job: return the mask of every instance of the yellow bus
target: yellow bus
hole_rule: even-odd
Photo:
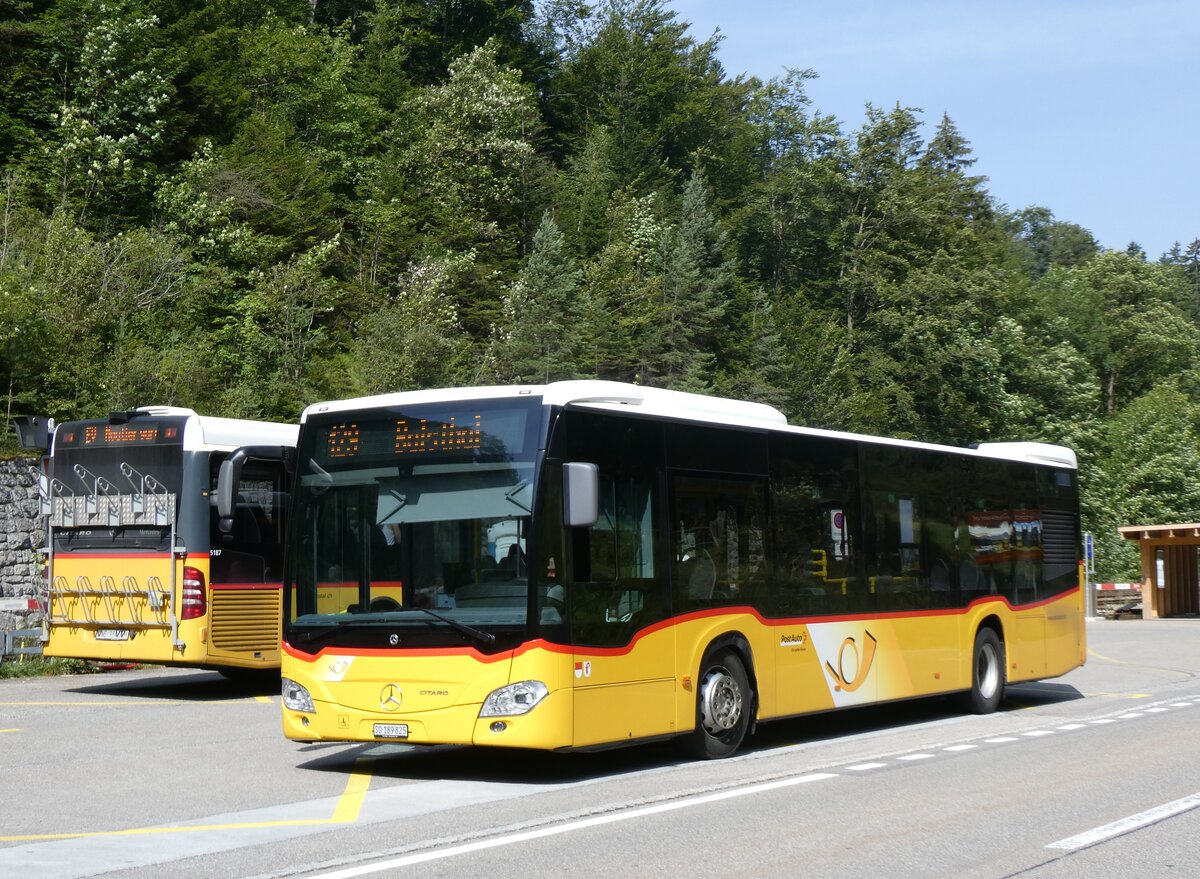
[[[218,669],[231,676],[250,670],[278,668],[280,660],[281,586],[288,484],[283,461],[285,449],[294,452],[298,426],[210,417],[177,407],[146,407],[102,418],[64,423],[55,427],[40,488],[47,518],[47,585],[43,651],[47,656]],[[219,470],[236,449],[241,449],[236,509],[222,531],[215,502]]]
[[[678,736],[698,757],[732,754],[758,722],[887,701],[957,692],[968,711],[993,712],[1009,683],[1058,676],[1085,662],[1076,459],[1069,448],[1032,443],[987,444],[965,449],[788,426],[782,413],[764,405],[599,381],[568,381],[541,386],[420,391],[310,406],[302,416],[284,586],[283,729],[291,740],[466,744],[545,749],[591,749]]]

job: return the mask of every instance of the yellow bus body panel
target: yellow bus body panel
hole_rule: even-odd
[[[285,649],[282,675],[306,687],[315,703],[315,715],[283,709],[284,732],[290,738],[305,741],[375,741],[374,724],[408,724],[410,744],[468,744],[554,749],[607,746],[686,733],[695,728],[696,692],[705,654],[728,646],[744,654],[757,699],[758,720],[817,713],[832,709],[967,690],[971,687],[974,637],[981,625],[998,626],[1004,642],[1010,682],[1057,676],[1081,665],[1085,651],[1081,596],[1074,590],[1040,605],[1015,609],[1002,599],[985,599],[963,609],[851,617],[768,621],[742,607],[683,616],[644,630],[622,648],[567,648],[536,641],[494,658],[472,650],[414,651],[409,653],[324,651],[316,657]],[[540,679],[550,694],[527,715],[481,719],[478,711],[489,693],[509,683]],[[391,686],[400,691],[400,705],[390,704]]]
[[[282,675],[303,685],[311,695],[317,712],[305,715],[283,707],[284,735],[296,740],[374,741],[373,727],[377,723],[409,725],[408,744],[477,744],[546,749],[570,747],[569,655],[535,648],[486,657],[470,649],[410,652],[402,656],[325,651],[312,658],[286,649],[282,661]],[[493,690],[519,680],[542,680],[551,692],[528,716],[480,719],[481,704]],[[506,723],[501,735],[490,728],[498,719]]]
[[[57,586],[51,590],[48,636],[43,655],[106,662],[159,664],[191,667],[276,668],[279,664],[280,589],[210,585],[207,556],[175,560],[175,597],[172,597],[171,559],[165,554],[60,554],[55,556],[53,575]],[[201,571],[207,587],[207,612],[203,617],[178,621],[176,637],[172,637],[169,607],[178,604],[185,565]],[[122,640],[112,640],[115,633],[126,633]]]

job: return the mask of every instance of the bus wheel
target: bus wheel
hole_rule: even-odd
[[[993,713],[999,706],[1004,696],[1006,674],[1006,665],[1004,648],[995,631],[989,628],[982,628],[976,635],[973,652],[971,689],[963,694],[963,706],[972,713],[981,714]]]
[[[687,740],[688,750],[694,755],[703,759],[723,758],[734,753],[743,741],[750,723],[753,700],[748,677],[741,659],[732,651],[725,651],[706,659],[698,680],[696,727]]]

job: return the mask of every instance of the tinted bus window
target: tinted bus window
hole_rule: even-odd
[[[639,629],[664,617],[665,609],[661,571],[659,475],[662,467],[662,424],[595,413],[569,412],[564,414],[565,460],[598,464],[600,481],[600,516],[590,529],[572,529],[571,570],[566,597],[572,641],[580,645],[613,646],[626,644]]]
[[[801,436],[772,436],[771,441],[771,504],[773,519],[774,564],[771,604],[773,613],[784,616],[849,612],[866,608],[870,602],[868,587],[859,575],[857,554],[859,526],[857,458],[857,446],[853,441]]]
[[[673,610],[678,612],[699,607],[738,603],[756,603],[763,595],[766,576],[765,536],[766,518],[766,487],[764,478],[691,474],[673,474],[670,481],[670,507],[672,562]]]
[[[246,464],[237,491],[232,529],[227,534],[219,529],[216,502],[216,486],[221,462],[226,456],[213,455],[211,460],[210,507],[211,564],[210,575],[213,583],[253,583],[280,582],[282,575],[282,561],[287,494],[281,465]]]

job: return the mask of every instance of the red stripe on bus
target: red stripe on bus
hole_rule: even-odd
[[[355,656],[472,656],[478,660],[490,663],[517,656],[534,649],[541,649],[558,654],[585,654],[589,656],[622,656],[632,652],[640,640],[656,632],[694,620],[722,616],[746,615],[753,617],[766,628],[782,628],[802,625],[963,615],[975,608],[990,603],[1002,604],[1014,612],[1046,606],[1080,592],[1077,586],[1049,598],[1029,604],[1015,606],[1003,595],[980,597],[965,608],[952,608],[784,618],[766,618],[753,607],[732,605],[697,611],[665,619],[637,631],[627,645],[612,647],[555,644],[539,638],[521,644],[512,649],[493,655],[484,654],[472,647],[434,648],[354,648],[326,647],[314,655],[299,650],[284,641],[283,649],[297,659],[307,662],[318,660],[326,653]]]
[[[152,561],[159,560],[169,560],[173,555],[168,552],[145,552],[141,553],[121,552],[85,552],[55,551],[53,555],[55,560],[94,560],[98,559],[111,560],[118,559]],[[210,556],[206,553],[194,553],[178,557],[181,560],[207,560]]]
[[[509,649],[496,654],[483,654],[474,647],[428,648],[403,648],[403,656],[431,657],[470,656],[479,662],[490,663],[510,660],[518,651],[525,652],[529,649],[529,645],[522,645],[518,648]],[[399,651],[395,649],[324,647],[316,654],[306,653],[283,641],[282,648],[286,653],[303,662],[313,662],[321,659],[327,654],[341,656],[378,656],[395,657]]]

